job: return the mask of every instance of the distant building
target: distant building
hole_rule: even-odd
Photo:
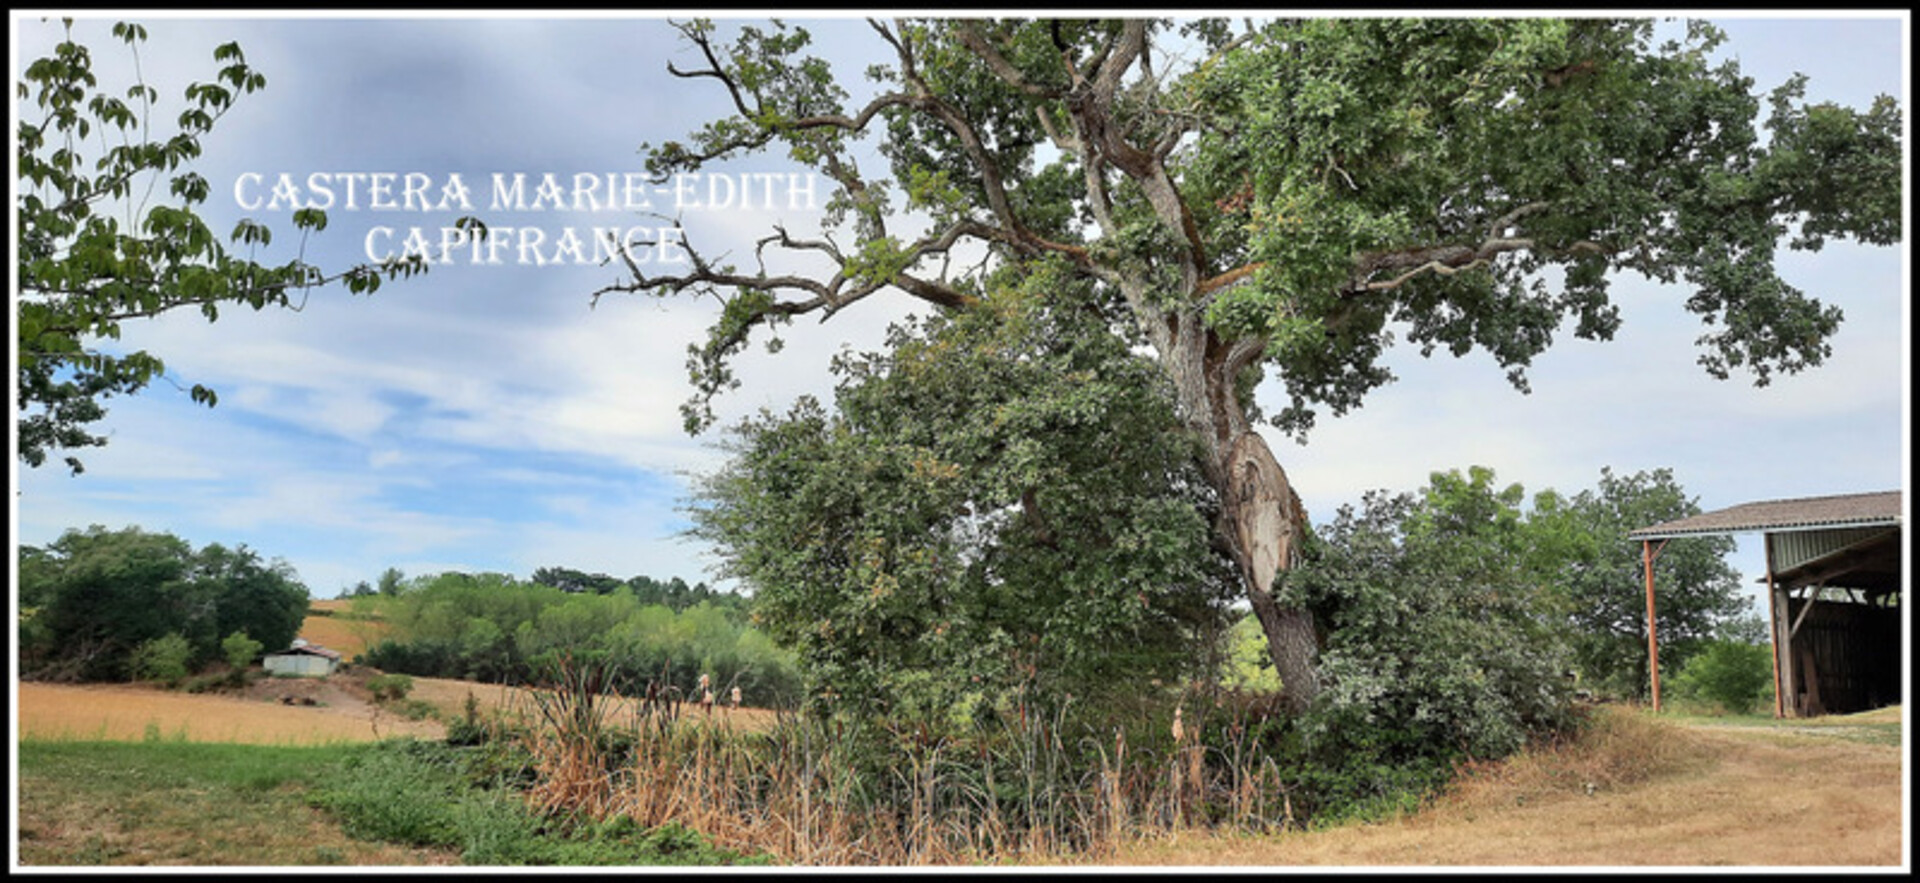
[[[324,677],[332,673],[341,662],[341,653],[297,638],[288,650],[266,655],[264,659],[264,667],[268,674],[301,677]]]

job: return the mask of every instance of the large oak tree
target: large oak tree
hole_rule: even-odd
[[[1802,80],[1780,84],[1763,103],[1734,62],[1712,62],[1718,31],[1694,22],[1681,39],[1657,44],[1651,20],[1354,19],[1257,22],[1112,20],[902,20],[867,23],[891,60],[866,72],[878,90],[858,102],[800,28],[744,26],[726,40],[712,22],[679,24],[696,62],[669,71],[711,91],[716,119],[685,139],[647,148],[649,170],[663,177],[774,148],[834,182],[823,231],[769,230],[749,267],[722,263],[689,240],[692,262],[680,273],[632,266],[632,279],[598,292],[712,293],[727,307],[689,363],[697,391],[685,414],[695,432],[712,422],[711,397],[737,383],[728,365],[756,330],[809,314],[832,315],[874,295],[909,297],[943,309],[966,309],[986,298],[985,269],[1011,259],[1054,258],[1123,299],[1173,386],[1180,418],[1200,443],[1200,470],[1222,503],[1214,540],[1233,559],[1293,708],[1316,693],[1314,626],[1307,611],[1275,604],[1271,585],[1294,558],[1306,518],[1288,477],[1258,432],[1253,390],[1265,378],[1282,385],[1289,401],[1270,421],[1303,434],[1322,408],[1338,416],[1394,377],[1380,361],[1399,329],[1425,352],[1487,350],[1524,390],[1528,364],[1570,323],[1574,336],[1605,341],[1619,325],[1608,282],[1627,269],[1687,292],[1682,307],[1704,319],[1700,364],[1715,377],[1745,370],[1758,382],[1821,363],[1841,312],[1784,282],[1774,270],[1777,247],[1816,249],[1833,237],[1886,245],[1900,240],[1901,112],[1889,97],[1863,110],[1804,102]]]

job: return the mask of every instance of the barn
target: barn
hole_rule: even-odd
[[[324,677],[332,673],[341,661],[341,653],[297,638],[288,650],[266,655],[264,659],[264,667],[267,672],[274,675],[301,677]]]
[[[1648,610],[1650,656],[1657,661],[1658,637],[1652,625],[1658,597],[1651,565],[1667,541],[1691,537],[1762,533],[1766,560],[1765,584],[1774,662],[1776,717],[1798,717],[1857,712],[1902,703],[1904,691],[1902,652],[1904,561],[1902,491],[1879,492],[1752,502],[1635,530],[1626,536],[1642,543]],[[1656,665],[1652,685],[1655,709],[1659,709],[1659,679]]]

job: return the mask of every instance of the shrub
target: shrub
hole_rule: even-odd
[[[129,670],[136,680],[160,681],[172,685],[186,678],[189,673],[188,662],[192,654],[192,647],[184,636],[176,632],[170,632],[166,636],[145,641],[136,646],[129,658]]]
[[[229,665],[236,670],[245,669],[259,656],[265,644],[251,639],[243,629],[229,634],[221,643],[222,652]]]
[[[396,702],[406,698],[413,687],[413,681],[410,676],[402,674],[381,674],[370,678],[366,683],[367,688],[371,691],[376,702]]]
[[[1502,758],[1521,748],[1529,738],[1570,724],[1569,649],[1530,566],[1539,538],[1529,532],[1518,511],[1520,487],[1495,490],[1491,471],[1477,468],[1469,476],[1437,474],[1422,496],[1367,494],[1363,512],[1344,506],[1323,534],[1310,538],[1307,561],[1285,576],[1283,602],[1309,607],[1328,636],[1319,666],[1324,688],[1281,751],[1312,815],[1329,818],[1389,813],[1444,782],[1457,760]]]
[[[1677,678],[1680,689],[1705,700],[1717,703],[1728,713],[1743,714],[1748,712],[1771,684],[1772,674],[1768,647],[1733,641],[1715,641],[1705,651],[1690,658]]]

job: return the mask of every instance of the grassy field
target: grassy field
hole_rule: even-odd
[[[1574,744],[1546,747],[1474,769],[1450,792],[1409,815],[1370,824],[1260,837],[1188,831],[1130,843],[1100,861],[1103,866],[1749,866],[1897,867],[1905,862],[1901,708],[1861,715],[1790,721],[1620,712],[1618,723]],[[426,865],[459,863],[457,849],[385,845],[348,837],[339,818],[316,809],[309,799],[323,774],[357,751],[373,751],[371,727],[344,707],[302,708],[232,697],[199,696],[133,687],[61,687],[21,684],[18,802],[20,858],[27,865]],[[513,707],[518,690],[417,678],[416,694],[455,714],[470,690],[484,709]],[[499,807],[468,802],[464,814]],[[389,793],[376,781],[369,787],[377,800]]]
[[[20,743],[17,789],[19,862],[23,866],[159,865],[212,866],[261,865],[329,866],[444,865],[459,863],[452,850],[413,848],[349,838],[327,814],[307,804],[304,794],[354,746],[346,745],[311,747],[209,744],[167,740],[116,742],[29,739]]]

